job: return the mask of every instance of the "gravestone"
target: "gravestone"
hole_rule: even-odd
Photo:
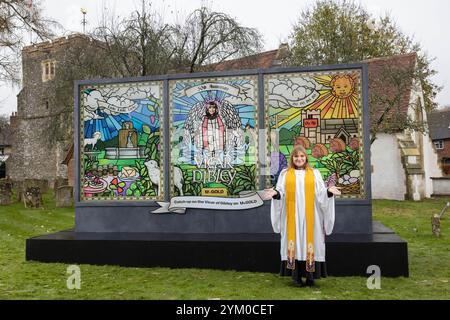
[[[17,191],[17,201],[22,202],[24,193],[26,192],[28,188],[38,188],[41,195],[47,193],[49,188],[49,184],[48,180],[44,179],[24,179],[26,180],[14,182],[14,184]]]
[[[25,208],[41,208],[43,203],[42,196],[42,194],[39,187],[27,187],[22,197]]]
[[[60,187],[69,185],[68,179],[67,178],[63,178],[59,177],[55,179],[54,183],[53,188],[55,191],[56,194],[56,190]]]
[[[2,178],[4,179],[0,179],[0,205],[8,205],[12,203],[12,182],[11,180],[7,178]]]
[[[439,215],[436,214],[432,216],[431,220],[432,228],[432,232],[434,236],[439,237],[441,233],[440,224],[440,219]]]
[[[64,185],[66,186],[61,186],[56,189],[55,188],[56,203],[56,207],[69,207],[73,205],[73,188],[72,186]]]

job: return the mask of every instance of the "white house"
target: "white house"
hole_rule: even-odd
[[[415,131],[405,130],[391,133],[378,133],[376,138],[371,147],[372,183],[372,195],[373,199],[412,200],[420,200],[431,197],[433,193],[433,184],[432,177],[442,177],[442,171],[440,167],[438,157],[431,139],[428,133],[422,133]],[[415,121],[420,120],[427,124],[427,115],[423,107],[424,103],[423,92],[420,83],[408,82],[403,86],[400,94],[386,91],[386,86],[377,85],[376,81],[382,72],[388,68],[415,68],[417,63],[417,55],[413,53],[385,58],[367,60],[369,68],[369,91],[372,90],[371,94],[391,95],[400,97],[400,102],[395,111]],[[383,108],[371,104],[372,116],[372,126],[379,116]]]

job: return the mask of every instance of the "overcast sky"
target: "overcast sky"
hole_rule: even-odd
[[[440,105],[450,105],[450,41],[448,21],[448,15],[450,11],[450,1],[446,0],[359,0],[374,16],[380,16],[387,12],[396,20],[399,27],[406,34],[414,37],[422,46],[430,56],[435,58],[432,67],[440,73],[433,78],[435,83],[444,87],[436,99]],[[234,17],[244,26],[257,28],[263,35],[266,50],[276,49],[280,42],[286,42],[301,11],[316,1],[312,0],[227,0],[223,1],[213,0],[205,1],[215,10],[224,12]],[[121,15],[140,8],[141,0],[42,0],[45,15],[54,19],[61,23],[66,30],[78,32],[82,31],[80,8],[85,8],[87,12],[86,18],[88,22],[87,31],[96,26],[101,16],[102,8],[106,6],[114,10],[116,15]],[[154,7],[158,12],[163,12],[166,22],[172,22],[177,19],[181,19],[205,2],[204,0],[153,0]],[[9,113],[16,110],[16,98],[19,88],[12,88],[6,84],[0,88],[0,114]]]

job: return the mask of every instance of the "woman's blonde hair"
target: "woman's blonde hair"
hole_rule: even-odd
[[[304,169],[312,169],[309,163],[308,156],[305,148],[301,145],[296,145],[298,146],[295,146],[289,157],[289,161],[288,166],[289,169],[293,168],[296,169],[296,165],[295,167],[293,160],[293,157],[299,153],[303,153],[306,157],[306,161],[305,164]]]

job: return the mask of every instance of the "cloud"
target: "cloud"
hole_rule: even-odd
[[[85,90],[82,96],[84,108],[84,120],[98,119],[103,118],[103,114],[110,115],[116,115],[126,113],[130,113],[137,109],[139,105],[138,102],[147,98],[154,96],[151,91],[151,87],[145,87],[133,86],[131,87],[106,87],[99,89],[91,89]]]
[[[283,79],[273,79],[269,81],[269,102],[271,106],[280,108],[284,108],[299,107],[302,101],[317,94],[317,90],[320,90],[321,86],[313,80],[309,78],[297,77],[299,78]]]

